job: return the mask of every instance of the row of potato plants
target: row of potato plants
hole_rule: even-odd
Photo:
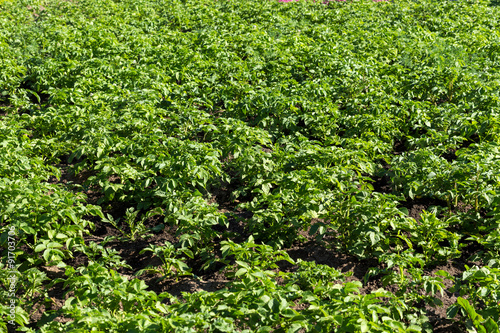
[[[0,2],[0,242],[3,247],[0,278],[2,299],[9,299],[8,246],[10,227],[15,226],[17,283],[15,324],[20,331],[191,332],[272,332],[432,332],[425,306],[442,306],[440,294],[459,293],[456,303],[447,309],[450,319],[459,315],[469,331],[498,332],[499,315],[500,131],[499,17],[497,7],[486,1],[352,1],[338,2],[241,0],[99,1],[16,0]],[[333,267],[291,258],[286,249],[304,243],[308,235],[318,244],[363,259],[376,259],[380,262],[359,281]],[[149,290],[144,276],[157,273],[164,279],[202,279],[195,261],[208,271],[221,268],[228,281],[222,290],[185,293],[178,297]],[[133,244],[166,227],[173,227],[175,241],[148,245],[137,254],[158,257],[162,265],[140,269],[130,266],[113,246],[117,241]],[[464,257],[463,248],[472,245],[480,249],[459,277],[442,270],[431,276],[428,269]],[[415,219],[405,207],[415,199],[438,203]],[[118,229],[120,237],[90,240],[99,223]],[[231,232],[221,232],[240,219],[245,225],[245,242]],[[5,302],[0,305],[2,330],[9,326],[10,309]],[[49,293],[54,288],[64,290],[63,306],[57,306]],[[230,199],[233,211],[225,212],[219,205],[221,190]],[[362,289],[374,278],[387,287],[368,293]],[[89,260],[87,267],[72,267],[71,259],[82,254]],[[162,223],[148,229],[144,224],[158,214]],[[50,278],[48,267],[58,267],[65,275]],[[50,308],[37,321],[30,318],[41,307]],[[113,206],[127,205],[126,213],[118,215]],[[96,192],[100,198],[91,204],[87,194]],[[390,189],[380,189],[380,179],[387,179]],[[294,267],[291,271],[280,270],[285,261]],[[72,181],[60,181],[70,173]]]

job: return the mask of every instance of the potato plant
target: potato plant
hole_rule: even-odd
[[[0,0],[0,243],[3,252],[0,262],[0,329],[33,332],[103,331],[115,332],[432,332],[445,323],[468,331],[496,332],[500,323],[498,309],[500,190],[500,59],[499,44],[500,16],[498,4],[491,0],[423,1],[205,0]],[[437,320],[430,309],[452,299],[447,318]]]

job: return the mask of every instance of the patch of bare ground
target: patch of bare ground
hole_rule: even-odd
[[[61,173],[61,176],[59,180],[54,176],[51,176],[48,181],[48,183],[55,184],[60,183],[65,185],[76,184],[82,185],[85,181],[91,174],[90,172],[84,171],[76,175],[72,172],[72,168],[76,165],[74,164],[64,163],[54,164],[53,166],[59,169]]]
[[[233,199],[233,194],[241,185],[238,181],[233,179],[230,183],[223,181],[216,187],[211,190],[209,203],[218,205],[218,211],[226,216],[228,223],[228,227],[217,225],[213,226],[214,230],[222,234],[222,238],[231,238],[235,241],[243,241],[250,236],[246,221],[252,217],[253,213],[240,208],[239,205],[243,202],[251,201],[251,197],[244,197],[237,199]]]
[[[394,142],[393,149],[393,154],[395,155],[399,155],[403,153],[404,152],[408,151],[406,140],[397,140]]]
[[[222,233],[222,239],[231,239],[237,242],[241,241],[245,241],[250,235],[247,225],[246,221],[252,217],[253,213],[247,211],[239,208],[235,208],[234,210],[230,210],[224,207],[220,207],[219,212],[224,214],[227,218],[228,226],[216,225],[212,227],[215,231]]]
[[[392,194],[393,190],[391,179],[389,174],[390,166],[385,160],[382,159],[378,161],[381,163],[381,168],[373,175],[363,174],[363,176],[371,178],[372,180],[373,191],[375,192],[387,194]]]
[[[285,250],[293,260],[300,259],[304,261],[313,261],[319,264],[330,266],[344,273],[348,272],[352,272],[352,277],[357,280],[362,281],[365,275],[371,267],[376,267],[379,262],[375,259],[371,259],[361,260],[354,256],[342,253],[333,249],[328,249],[321,245],[316,244],[314,241],[310,241],[294,246]]]
[[[71,191],[84,193],[87,197],[87,203],[90,204],[96,205],[99,200],[103,197],[101,190],[98,186],[93,186],[81,189],[81,187],[85,182],[88,178],[94,174],[93,171],[85,170],[75,175],[73,171],[75,164],[63,163],[52,165],[59,169],[61,173],[59,180],[54,176],[50,177],[47,182],[50,184],[61,184]]]
[[[158,280],[159,275],[148,277],[145,281],[150,287],[150,289],[158,293],[167,292],[176,297],[182,297],[182,292],[193,293],[201,291],[212,292],[225,288],[231,280],[228,280],[222,272],[214,272],[214,273],[205,275],[201,277],[181,277],[178,279],[166,279],[162,281]]]
[[[456,211],[460,212],[467,213],[474,208],[471,204],[469,204],[462,202],[458,202],[456,207],[455,208]]]
[[[439,293],[435,295],[442,303],[442,306],[434,307],[427,305],[425,307],[429,320],[434,328],[434,332],[448,332],[452,333],[457,332],[464,332],[465,327],[463,327],[458,317],[454,319],[447,318],[446,310],[455,303],[459,294],[448,291],[453,287],[454,282],[448,279],[444,279],[443,282],[445,286],[444,291],[442,295]],[[425,271],[425,274],[429,276],[435,276],[435,273],[441,270],[445,271],[456,278],[460,277],[465,269],[462,264],[455,262],[448,262],[447,264],[438,266]]]
[[[64,306],[65,301],[70,297],[74,296],[74,292],[63,289],[64,285],[63,283],[58,283],[46,290],[48,298],[38,293],[34,295],[34,299],[38,299],[34,304],[29,314],[30,321],[29,328],[35,329],[46,321],[55,321],[65,323],[73,320],[72,319],[64,316],[57,312]],[[42,270],[46,272],[47,276],[52,279],[57,278],[62,278],[64,275],[64,269],[54,267],[43,267]],[[48,315],[48,311],[52,311],[52,313]]]
[[[392,193],[392,187],[391,183],[390,178],[387,174],[386,174],[379,176],[371,177],[373,181],[372,185],[375,192],[390,194]]]
[[[447,203],[441,200],[429,198],[418,198],[414,199],[408,199],[410,200],[400,202],[400,207],[405,207],[408,211],[409,217],[414,218],[417,222],[420,221],[423,211],[430,211],[434,207],[438,207],[445,208],[447,207]]]

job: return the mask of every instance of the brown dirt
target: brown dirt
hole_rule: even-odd
[[[430,211],[432,207],[439,207],[446,208],[447,204],[445,201],[428,198],[422,198],[418,199],[410,199],[404,202],[401,202],[401,207],[405,207],[408,211],[410,217],[414,218],[417,222],[420,221],[420,218],[423,211]]]
[[[448,291],[454,284],[451,280],[445,279],[443,282],[446,288],[443,295],[438,294],[437,296],[443,305],[439,307],[432,307],[426,304],[427,316],[435,329],[434,332],[448,332],[452,333],[457,332],[464,332],[465,327],[460,323],[458,318],[454,319],[448,319],[446,313],[447,308],[456,302],[459,293],[452,293]],[[437,272],[441,270],[445,271],[456,278],[460,277],[465,269],[461,264],[450,262],[445,265],[438,266],[431,270],[426,271],[426,275],[433,276]]]

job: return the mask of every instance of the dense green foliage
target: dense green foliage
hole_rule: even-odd
[[[262,0],[13,0],[0,2],[0,242],[4,246],[0,275],[0,299],[7,299],[7,242],[10,226],[16,226],[16,263],[19,274],[16,321],[19,330],[46,332],[90,331],[115,332],[299,332],[432,332],[425,306],[442,306],[439,295],[447,291],[461,294],[448,310],[449,317],[459,316],[470,330],[489,332],[498,330],[500,307],[500,9],[486,1],[355,1],[323,3],[310,1],[284,3]],[[292,259],[285,249],[304,242],[307,234],[319,245],[361,258],[380,261],[361,282],[330,266]],[[161,260],[161,265],[137,270],[125,263],[107,239],[99,244],[89,240],[97,223],[120,229],[119,241],[131,244],[169,226],[175,230],[175,241],[149,245],[140,252]],[[229,281],[223,289],[182,294],[182,298],[149,290],[142,277],[153,272],[165,279],[198,278],[189,264],[197,262],[207,270],[221,268]],[[461,276],[428,273],[431,268],[465,258],[464,247],[479,248],[472,260],[478,265],[464,270]],[[48,311],[36,323],[29,318],[36,307],[51,307],[50,288],[64,288],[64,305]],[[434,203],[417,221],[406,208],[417,199]],[[389,288],[363,293],[363,283],[376,276]],[[239,219],[247,226],[245,241],[226,230]],[[69,262],[79,252],[89,258],[88,267],[73,267]],[[217,203],[223,191],[235,210],[227,213]],[[46,268],[56,266],[66,271],[64,276],[49,279]],[[9,310],[6,302],[0,304],[1,326],[6,328]],[[116,217],[109,213],[116,204],[128,206],[125,214]],[[62,170],[82,180],[62,183]],[[152,230],[144,224],[160,214],[161,218]],[[89,190],[100,197],[90,205]],[[280,271],[284,261],[294,269]]]

